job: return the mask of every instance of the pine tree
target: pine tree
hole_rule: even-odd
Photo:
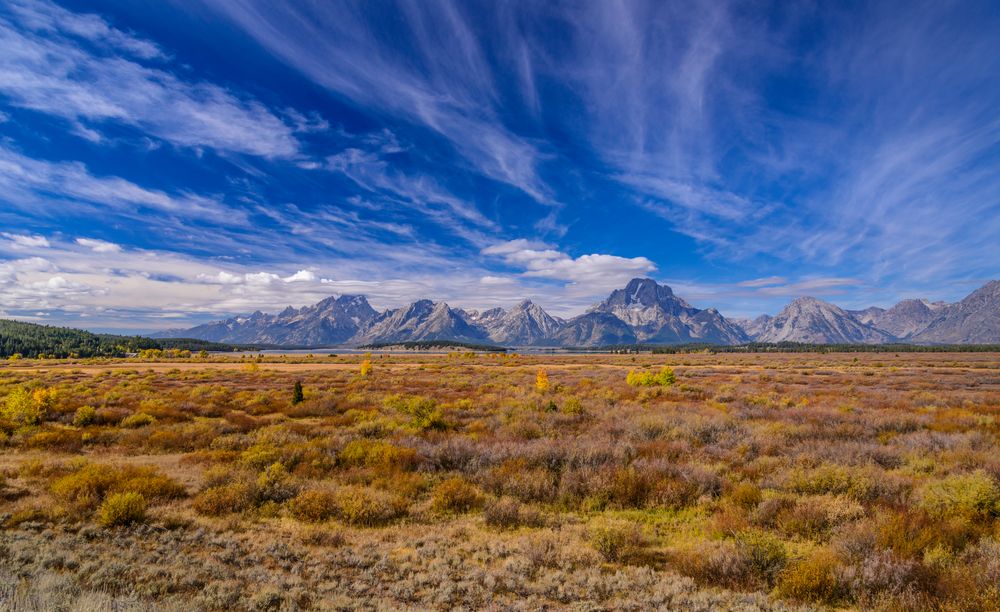
[[[302,386],[301,381],[296,381],[293,391],[292,404],[295,405],[301,403],[304,399],[303,387]]]

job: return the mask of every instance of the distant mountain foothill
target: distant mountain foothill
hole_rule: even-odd
[[[727,319],[714,308],[698,309],[674,294],[671,288],[649,279],[634,279],[583,314],[569,319],[554,318],[528,299],[509,309],[494,308],[480,312],[453,308],[445,303],[421,299],[404,307],[377,312],[361,294],[327,298],[314,305],[296,309],[291,306],[276,314],[255,313],[190,328],[164,331],[154,337],[192,338],[218,342],[300,346],[355,346],[365,344],[435,340],[494,343],[502,346],[587,347],[627,344],[676,344],[697,343],[731,345],[752,342],[794,342],[818,344],[878,344],[902,342],[920,344],[980,344],[1000,342],[1000,281],[991,281],[955,304],[908,299],[888,309],[874,307],[854,312],[808,296],[796,299],[775,316],[763,315],[755,319]]]

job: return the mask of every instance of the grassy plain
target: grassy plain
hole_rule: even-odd
[[[162,361],[21,360],[0,366],[0,609],[449,609],[456,607],[615,609],[772,609],[809,608],[1000,610],[1000,355],[993,353],[504,356],[375,354],[362,377],[363,356],[217,357]],[[293,404],[295,382],[301,382],[304,400]]]

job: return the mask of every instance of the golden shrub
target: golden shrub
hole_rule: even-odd
[[[144,522],[146,517],[147,505],[145,498],[141,494],[134,492],[126,492],[109,495],[100,506],[97,519],[99,524],[105,527],[127,526],[132,524]]]
[[[372,527],[384,525],[406,514],[408,504],[403,498],[384,492],[368,488],[356,487],[343,487],[335,493],[338,516],[344,521],[352,525],[366,527]]]
[[[792,564],[780,574],[776,590],[779,597],[812,603],[834,605],[846,593],[837,576],[839,562],[835,554],[828,549],[819,549],[805,559]]]
[[[26,387],[17,387],[7,395],[3,407],[0,411],[0,416],[19,425],[34,425],[40,423],[44,417],[44,408],[36,400],[32,393]]]
[[[338,497],[331,491],[311,489],[303,491],[288,502],[289,511],[293,517],[299,520],[309,522],[322,522],[335,516],[338,511]]]
[[[152,424],[156,422],[156,418],[149,414],[140,412],[129,415],[120,422],[120,426],[124,428],[141,428]]]
[[[730,493],[729,498],[733,503],[739,507],[747,509],[751,509],[757,506],[762,500],[762,494],[759,488],[754,483],[744,482],[736,485]]]
[[[224,485],[210,487],[199,493],[193,500],[192,505],[196,512],[209,516],[219,516],[232,513],[245,511],[250,509],[256,504],[256,492],[251,482],[237,482]]]
[[[342,449],[338,456],[339,460],[348,465],[367,467],[409,469],[415,465],[417,458],[416,450],[410,448],[397,446],[389,442],[381,440],[358,439],[350,442]]]
[[[431,500],[431,507],[435,512],[444,513],[464,513],[480,507],[482,503],[482,495],[478,488],[460,477],[453,477],[442,482],[434,488]]]

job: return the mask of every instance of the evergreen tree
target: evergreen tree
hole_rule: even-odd
[[[301,403],[304,399],[303,387],[302,386],[301,381],[296,381],[293,391],[292,403],[293,405]]]

